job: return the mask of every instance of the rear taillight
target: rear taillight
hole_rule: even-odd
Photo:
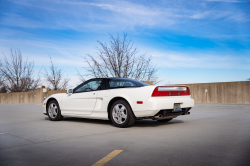
[[[189,87],[185,86],[175,87],[167,86],[169,87],[156,87],[153,92],[152,95],[152,97],[165,96],[181,96],[190,95],[190,91]]]

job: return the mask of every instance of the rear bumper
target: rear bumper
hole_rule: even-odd
[[[172,110],[174,106],[174,103],[180,103],[182,109],[183,108],[192,108],[194,105],[194,100],[189,96],[173,96],[169,97],[149,97],[149,98],[146,105],[146,111],[134,111],[135,116],[138,117],[144,117],[155,116],[159,111],[164,110]]]

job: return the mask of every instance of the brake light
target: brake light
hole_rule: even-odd
[[[152,97],[165,96],[183,96],[192,94],[190,92],[190,91],[189,87],[185,86],[177,87],[173,87],[170,86],[166,87],[156,87],[153,92],[152,95]]]

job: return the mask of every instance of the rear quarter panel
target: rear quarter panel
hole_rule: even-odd
[[[121,97],[127,100],[131,107],[134,112],[141,111],[145,111],[146,107],[146,102],[147,104],[148,97],[150,97],[152,93],[156,86],[146,86],[142,87],[130,88],[125,88],[113,89],[109,90],[108,94],[109,98],[109,101],[116,97]],[[142,104],[137,104],[137,101],[141,101],[144,103]]]

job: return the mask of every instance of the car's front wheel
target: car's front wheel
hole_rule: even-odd
[[[61,115],[61,111],[59,105],[56,100],[53,100],[49,102],[47,106],[47,114],[50,120],[54,121],[58,121],[62,119],[64,117]]]
[[[120,128],[128,127],[132,126],[135,122],[135,118],[131,109],[129,105],[126,101],[122,100],[116,100],[111,107],[110,112],[110,118],[113,124],[117,127],[122,127]]]

